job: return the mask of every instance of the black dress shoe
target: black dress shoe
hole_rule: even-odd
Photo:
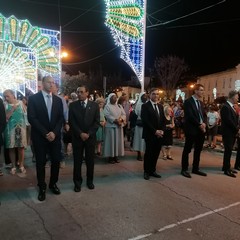
[[[236,178],[236,175],[230,170],[226,170],[228,171],[224,171],[224,174],[230,177]]]
[[[232,173],[238,173],[238,171],[240,171],[240,167],[234,167],[234,169],[231,169],[231,171]],[[237,169],[238,171],[236,171]],[[235,169],[235,170],[234,170]]]
[[[76,192],[80,192],[81,190],[81,186],[79,186],[75,185],[74,188],[75,193]]]
[[[93,190],[95,187],[93,183],[87,183],[87,187],[91,190]]]
[[[109,157],[108,159],[108,163],[115,164],[115,161],[113,157]]]
[[[120,163],[120,162],[118,158],[119,157],[114,157],[115,164],[116,163]]]
[[[145,180],[149,180],[150,178],[149,174],[145,172],[144,173],[144,178]]]
[[[153,173],[149,175],[152,176],[156,178],[161,178],[161,174],[160,176],[157,172],[153,172]]]
[[[41,189],[39,190],[38,199],[40,201],[44,201],[46,198],[46,190],[45,189]]]
[[[187,171],[183,171],[182,169],[181,174],[181,175],[187,178],[191,178],[191,176],[189,172]]]
[[[192,173],[195,174],[202,176],[207,176],[207,174],[201,171],[197,170],[192,170]]]
[[[52,185],[53,186],[49,185],[49,188],[52,192],[53,193],[57,195],[59,195],[61,193],[59,188],[58,188],[56,184]]]

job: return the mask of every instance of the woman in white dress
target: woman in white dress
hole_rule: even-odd
[[[143,160],[142,157],[141,153],[144,152],[145,152],[145,141],[142,137],[143,128],[141,120],[141,110],[142,104],[144,104],[147,100],[147,96],[145,92],[142,92],[139,96],[137,103],[136,102],[135,112],[138,116],[134,133],[133,144],[133,150],[136,151],[137,151],[137,160],[141,161]]]
[[[104,157],[108,157],[108,162],[111,163],[118,163],[119,161],[117,157],[120,156],[124,156],[124,140],[123,127],[126,123],[126,115],[124,110],[121,105],[117,105],[117,97],[115,93],[111,93],[108,97],[106,107],[105,105],[104,111],[104,115],[106,119],[105,131],[104,150]]]

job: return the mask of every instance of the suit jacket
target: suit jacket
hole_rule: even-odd
[[[3,139],[2,134],[5,128],[6,124],[6,115],[5,110],[2,99],[0,99],[0,146],[4,145],[3,144]]]
[[[232,107],[230,106],[228,102],[225,102],[222,107],[220,112],[221,118],[221,125],[222,135],[229,135],[235,137],[238,131],[238,117],[236,113]]]
[[[47,141],[48,141],[46,138],[46,134],[52,131],[55,135],[56,137],[54,141],[56,140],[60,140],[61,138],[61,131],[63,124],[64,117],[63,116],[63,107],[62,100],[58,97],[54,95],[52,95],[52,102],[51,121],[49,121],[48,113],[45,101],[42,93],[41,91],[29,97],[28,106],[27,110],[28,120],[31,125],[31,133],[32,139],[38,142]]]
[[[143,125],[143,138],[146,139],[157,137],[155,134],[156,130],[165,130],[165,120],[164,116],[163,107],[161,104],[157,104],[159,112],[159,119],[150,101],[147,101],[149,102],[143,104],[141,110],[141,117]]]
[[[69,105],[69,123],[73,136],[73,140],[77,140],[77,142],[80,138],[80,134],[83,133],[87,133],[92,137],[96,138],[96,133],[100,125],[100,112],[98,104],[95,102],[88,100],[87,104],[84,110],[86,112],[84,113],[82,112],[82,108],[80,104],[80,100],[73,102]]]
[[[195,101],[193,97],[189,97],[191,98],[186,99],[184,103],[184,128],[185,134],[196,135],[197,135],[202,132],[199,127],[200,125],[200,117],[199,112],[196,105]],[[207,124],[207,116],[203,106],[203,102],[199,100],[201,109],[203,115],[203,119],[202,119],[205,124]]]

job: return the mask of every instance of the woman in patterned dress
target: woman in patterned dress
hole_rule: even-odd
[[[105,102],[106,101],[102,98],[97,98],[96,101],[98,103],[100,112],[100,126],[97,131],[96,134],[97,150],[97,155],[99,156],[101,155],[101,151],[102,145],[104,138],[104,130],[106,122],[104,114],[103,109]]]
[[[16,99],[13,91],[9,89],[5,90],[3,94],[6,102],[5,107],[7,124],[4,133],[4,138],[5,148],[9,149],[9,155],[11,160],[12,166],[12,170],[11,168],[10,173],[14,175],[16,172],[16,162],[15,149],[17,148],[18,157],[19,169],[21,173],[26,173],[26,170],[24,166],[24,150],[27,146],[26,125],[26,123],[24,113],[26,110],[24,104]]]

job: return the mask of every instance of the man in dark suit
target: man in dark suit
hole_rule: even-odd
[[[184,102],[184,121],[185,143],[184,148],[182,154],[182,168],[181,173],[184,177],[191,178],[189,171],[188,173],[189,161],[189,154],[194,144],[193,164],[192,173],[202,176],[207,176],[207,174],[199,170],[200,156],[203,146],[205,138],[207,118],[206,114],[203,107],[203,102],[199,100],[202,98],[204,91],[203,85],[199,84],[194,84],[194,94]]]
[[[234,144],[235,143],[237,134],[239,134],[238,120],[238,116],[235,109],[234,108],[234,104],[238,104],[238,92],[236,91],[230,91],[229,93],[227,102],[223,105],[220,112],[221,116],[221,124],[222,136],[224,147],[223,165],[222,170],[223,170],[225,175],[232,177],[236,177],[237,176],[233,173],[237,173],[236,171],[231,169],[230,167],[230,163],[232,151]],[[236,159],[236,161],[235,168],[238,163],[239,157],[239,153],[238,153]]]
[[[2,99],[0,97],[0,155],[1,153],[3,143],[3,139],[2,135],[6,125],[6,115],[5,110]],[[0,176],[4,175],[3,174],[0,166]],[[0,162],[1,165],[3,163],[1,162]]]
[[[164,119],[163,106],[158,103],[159,99],[159,89],[154,88],[150,90],[149,96],[150,100],[146,103],[142,105],[141,116],[142,121],[143,125],[143,138],[145,139],[146,147],[144,158],[144,179],[148,181],[151,176],[158,178],[162,177],[156,172],[156,166],[159,155],[162,145],[162,140],[164,133],[165,120]]]
[[[44,201],[46,197],[45,167],[46,161],[46,155],[49,154],[51,161],[51,172],[50,176],[49,189],[56,195],[60,194],[60,191],[56,184],[58,180],[59,172],[59,166],[61,158],[61,129],[63,125],[63,105],[61,99],[56,96],[52,93],[52,89],[54,84],[54,80],[51,76],[47,76],[42,79],[42,91],[39,92],[29,97],[27,112],[28,110],[28,119],[31,126],[31,136],[34,149],[36,157],[36,163],[37,179],[39,188],[39,192],[38,197],[39,201]]]
[[[96,140],[96,132],[100,124],[100,113],[99,108],[97,103],[92,101],[88,100],[89,91],[87,85],[83,85],[77,88],[77,92],[79,100],[71,103],[69,106],[69,123],[72,134],[72,141],[74,164],[73,174],[74,188],[75,192],[81,192],[82,176],[81,170],[83,158],[83,154],[85,151],[85,158],[87,170],[87,187],[90,189],[94,189],[93,179],[94,171],[94,160]]]

